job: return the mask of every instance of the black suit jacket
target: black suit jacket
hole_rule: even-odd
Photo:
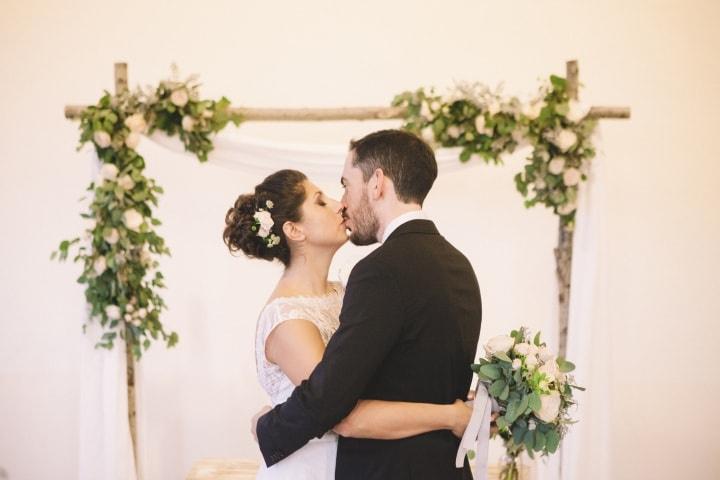
[[[472,378],[471,366],[476,352],[481,322],[481,300],[477,280],[469,261],[440,235],[432,222],[427,220],[413,220],[398,227],[382,245],[357,264],[350,275],[340,317],[340,326],[328,345],[322,360],[307,380],[297,387],[289,399],[258,420],[257,433],[261,451],[268,466],[278,462],[303,446],[312,438],[321,436],[347,416],[359,399],[371,399],[449,404],[466,397]],[[335,478],[343,480],[358,479],[472,479],[467,462],[462,470],[455,468],[454,462],[459,440],[446,429],[399,440],[339,439]]]

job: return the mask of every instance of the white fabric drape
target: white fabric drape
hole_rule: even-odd
[[[310,178],[326,180],[339,180],[343,163],[347,153],[347,145],[327,145],[292,143],[280,143],[242,136],[236,136],[229,138],[220,135],[215,138],[214,143],[215,148],[209,156],[209,163],[248,173],[267,174],[283,168],[294,168],[302,171]],[[461,148],[449,148],[436,151],[439,174],[452,172],[471,167],[480,163],[475,161],[461,163],[458,159]],[[170,137],[157,132],[149,137],[153,142],[177,153],[185,152],[183,144],[177,137]]]
[[[577,384],[588,389],[584,392],[575,390],[578,407],[572,410],[572,417],[579,422],[572,425],[562,444],[559,455],[538,462],[538,480],[573,479],[601,480],[611,478],[610,465],[610,411],[608,345],[609,335],[605,312],[606,287],[603,266],[606,252],[604,212],[606,204],[603,176],[605,169],[602,152],[598,151],[586,180],[579,192],[573,247],[571,289],[567,346],[567,358],[576,364],[575,378]],[[596,131],[594,144],[601,144],[600,132]]]
[[[81,372],[79,430],[79,448],[78,479],[83,480],[136,480],[135,461],[131,440],[128,419],[125,343],[121,338],[116,339],[114,348],[110,351],[94,347],[103,334],[103,329],[98,322],[87,323],[85,336],[81,349]],[[96,178],[99,172],[99,163],[93,149],[91,155],[92,179]]]
[[[563,444],[562,468],[564,472],[563,479],[584,478],[609,478],[602,468],[609,463],[604,456],[607,452],[607,402],[605,395],[603,349],[606,336],[598,311],[601,302],[599,297],[602,235],[601,217],[602,195],[600,184],[602,161],[598,154],[589,180],[581,190],[575,239],[568,347],[568,356],[578,367],[576,375],[578,383],[588,387],[588,393],[579,395],[580,410],[575,415],[582,421],[575,425]],[[87,347],[83,353],[83,373],[81,401],[80,479],[135,479],[134,460],[127,421],[127,406],[124,345],[118,341],[113,351],[94,349],[94,344],[101,333],[90,326],[87,333]],[[214,141],[215,149],[210,156],[209,163],[225,168],[261,176],[282,168],[294,168],[302,171],[312,178],[336,181],[339,177],[347,150],[347,145],[319,145],[280,143],[244,137],[218,137]],[[477,161],[462,163],[458,160],[459,149],[444,149],[436,152],[440,175],[484,165]],[[560,459],[556,454],[548,462],[536,461],[537,478],[543,480],[559,479]],[[153,142],[175,152],[184,153],[184,147],[177,139],[155,134],[150,137]],[[544,338],[552,345],[557,342],[557,332],[552,332],[555,316],[549,319]],[[143,439],[143,420],[142,403],[138,402],[138,436]],[[137,388],[141,389],[141,376],[137,375]],[[139,448],[140,464],[143,459],[143,450]]]

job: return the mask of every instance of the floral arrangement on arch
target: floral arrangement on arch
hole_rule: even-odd
[[[62,241],[51,257],[63,261],[74,251],[73,260],[84,267],[77,281],[84,285],[90,320],[99,322],[106,330],[96,346],[111,349],[118,335],[130,345],[136,359],[160,336],[170,348],[178,342],[178,333],[167,331],[160,320],[160,314],[167,307],[157,290],[166,286],[156,257],[171,254],[164,240],[155,230],[162,223],[152,214],[164,190],[144,174],[145,159],[136,151],[142,136],[159,130],[170,136],[178,136],[187,150],[204,163],[213,147],[211,136],[232,122],[238,125],[242,119],[229,110],[230,103],[225,97],[217,101],[201,99],[196,76],[179,81],[177,70],[173,67],[173,77],[155,86],[114,95],[105,92],[97,104],[82,112],[80,123],[80,148],[91,142],[101,164],[98,176],[87,188],[91,199],[86,211],[80,215],[87,221],[83,236]]]
[[[421,88],[413,92],[407,91],[395,97],[393,105],[407,108],[403,128],[419,135],[434,146],[461,148],[460,160],[466,162],[475,157],[489,163],[502,164],[502,156],[511,153],[520,146],[530,144],[533,148],[522,171],[515,176],[516,189],[526,198],[525,207],[541,204],[553,210],[567,230],[572,230],[577,206],[578,185],[587,178],[590,161],[596,154],[591,139],[597,122],[587,117],[589,110],[568,97],[566,79],[551,75],[549,82],[541,87],[534,98],[524,103],[514,97],[503,97],[499,89],[493,90],[481,84],[460,84],[446,96],[437,95],[434,90]]]

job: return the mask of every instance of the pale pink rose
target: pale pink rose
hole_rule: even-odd
[[[142,133],[146,130],[147,126],[144,116],[140,113],[135,113],[125,119],[124,124],[133,132],[138,133]]]
[[[107,269],[107,265],[106,260],[104,256],[98,256],[93,263],[93,267],[95,274],[99,276],[100,275]]]
[[[131,177],[127,174],[125,174],[119,178],[117,182],[120,187],[127,191],[132,190],[132,189],[135,185],[135,184]]]
[[[103,148],[107,148],[111,145],[112,141],[110,134],[102,130],[94,131],[93,138],[94,142],[98,147]]]
[[[581,174],[579,170],[575,168],[569,168],[564,172],[563,177],[564,184],[567,186],[575,186],[580,182],[581,178]]]
[[[110,244],[112,245],[118,242],[119,238],[119,234],[118,230],[113,228],[105,235],[104,236],[105,241]]]
[[[183,130],[189,132],[193,130],[195,126],[195,121],[192,116],[186,115],[185,115],[182,120],[182,126]]]
[[[552,423],[558,417],[561,401],[560,395],[557,391],[553,391],[549,394],[545,395],[541,395],[540,399],[541,401],[541,409],[536,414],[538,418],[547,423]]]
[[[505,335],[500,335],[492,338],[483,346],[488,356],[491,356],[497,353],[501,352],[506,353],[513,347],[514,341],[512,337]]]
[[[170,99],[172,103],[178,107],[182,108],[187,104],[189,100],[189,96],[187,91],[184,87],[179,89],[175,90],[171,93]]]
[[[121,317],[121,312],[119,307],[115,305],[108,305],[105,309],[106,316],[111,320],[119,320]]]
[[[144,219],[142,215],[134,209],[128,209],[123,214],[123,218],[124,222],[128,229],[135,231],[138,231],[140,227],[143,223]]]
[[[127,137],[125,141],[125,145],[129,148],[133,150],[135,150],[137,147],[139,143],[141,138],[140,134],[135,132],[131,132]]]
[[[577,136],[572,130],[563,129],[554,136],[553,143],[563,152],[567,152],[571,147],[577,143]]]
[[[566,161],[564,157],[559,156],[552,159],[549,163],[548,168],[549,172],[555,175],[559,175],[563,172]]]
[[[101,180],[115,181],[119,172],[118,168],[114,165],[109,163],[104,163],[101,168],[99,174]]]

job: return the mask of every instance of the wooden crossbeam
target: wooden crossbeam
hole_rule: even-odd
[[[265,108],[233,107],[229,109],[234,113],[240,114],[245,121],[326,121],[349,120],[380,120],[403,119],[407,110],[403,107],[367,106],[369,107],[312,108]],[[630,107],[593,106],[589,111],[588,117],[599,119],[623,119],[630,118]],[[67,105],[65,109],[65,117],[72,120],[78,120],[82,113],[87,107],[80,105]],[[122,78],[127,82],[127,64],[123,63],[115,64],[116,72],[116,91],[120,91],[127,87],[127,83],[123,85],[117,85],[117,78]]]

